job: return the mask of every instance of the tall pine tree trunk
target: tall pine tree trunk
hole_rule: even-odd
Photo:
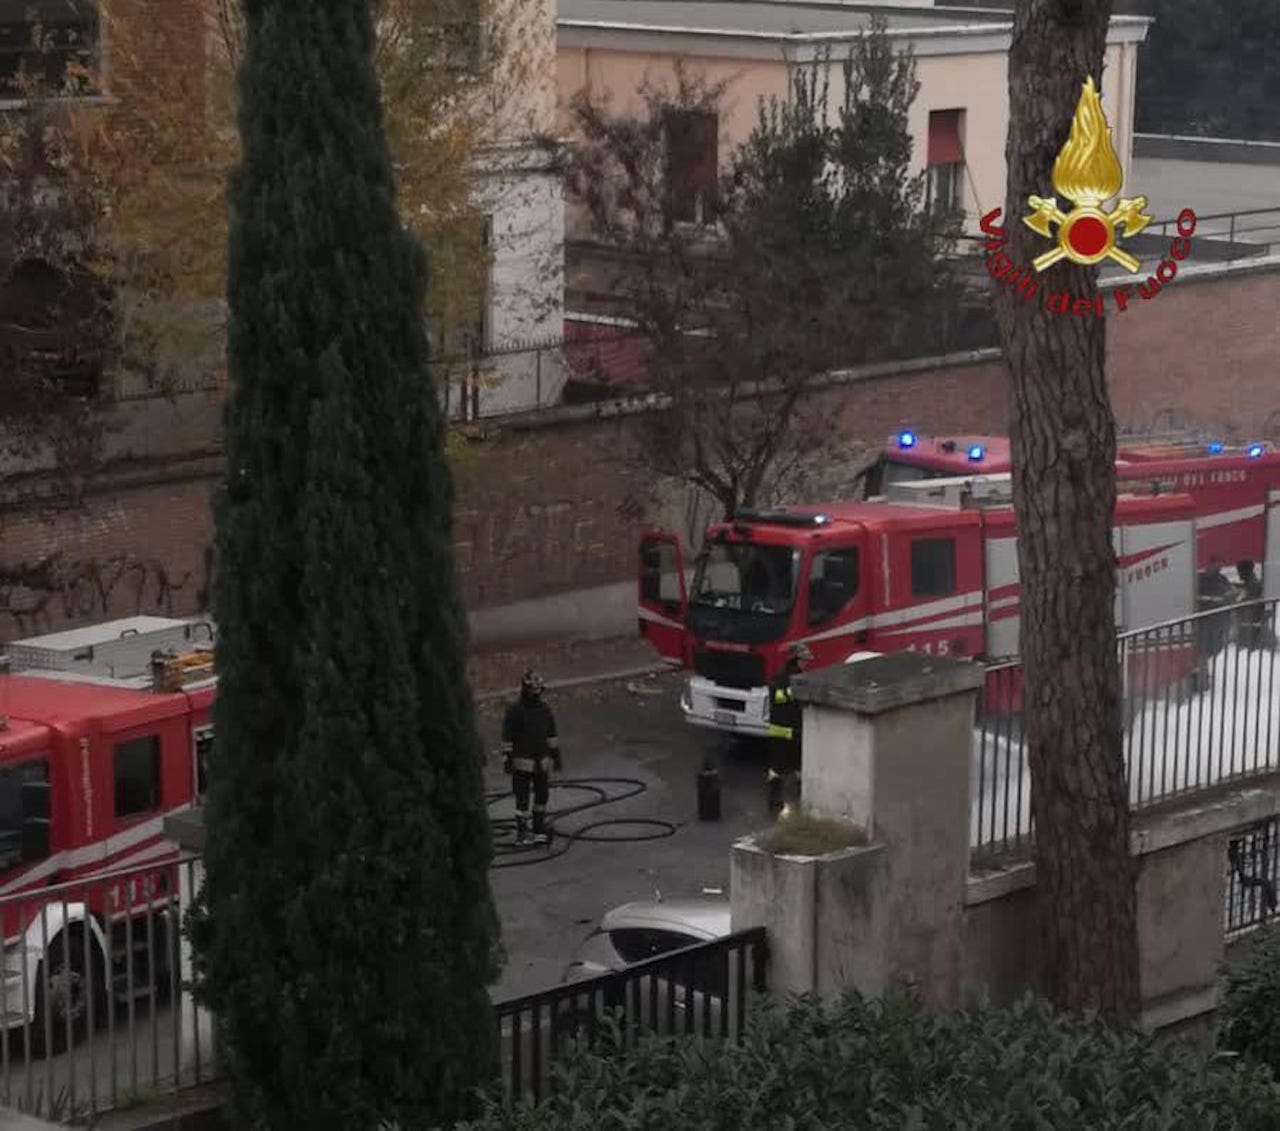
[[[1129,851],[1129,814],[1123,769],[1120,685],[1114,616],[1117,565],[1111,536],[1116,494],[1114,421],[1105,380],[1105,319],[1053,313],[1045,305],[1046,293],[1067,290],[1076,298],[1095,298],[1096,270],[1062,261],[1040,275],[1041,292],[1031,300],[1005,286],[995,300],[1010,383],[1014,500],[1018,523],[1026,732],[1032,787],[1038,891],[1042,910],[1047,993],[1056,1006],[1075,1011],[1096,1011],[1113,1020],[1132,1019],[1140,1006],[1134,868]],[[1029,195],[1053,196],[1052,173],[1087,76],[1100,85],[1111,0],[1021,0],[1016,9],[1009,73],[1008,193],[1004,213],[1006,251],[1018,265],[1028,264],[1050,246],[1023,224]]]
[[[192,932],[207,1002],[219,1021],[238,1128],[375,1128],[383,1118],[407,1127],[450,1125],[473,1109],[472,1088],[489,1082],[498,1065],[488,985],[497,973],[498,923],[487,880],[491,851],[475,717],[466,672],[465,618],[456,585],[452,530],[453,491],[422,321],[425,261],[399,221],[372,57],[373,27],[368,0],[245,0],[247,47],[241,74],[243,159],[233,184],[228,283],[230,395],[226,423],[227,479],[218,510],[214,611],[220,676],[207,806],[206,877]]]

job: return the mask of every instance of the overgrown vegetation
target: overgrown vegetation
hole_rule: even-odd
[[[766,851],[778,855],[817,856],[867,844],[868,839],[863,829],[849,822],[820,817],[802,808],[795,808],[780,815],[772,828],[761,835],[756,843]]]
[[[1222,1061],[1206,1062],[1190,1049],[1136,1032],[1057,1018],[1044,1005],[1028,1003],[1009,1010],[945,1014],[922,1011],[902,999],[875,1004],[851,995],[827,1010],[810,1001],[766,1008],[742,1045],[694,1042],[648,1043],[631,1052],[584,1057],[567,1068],[566,1088],[536,1110],[491,1108],[469,1131],[668,1131],[672,1128],[733,1131],[853,1131],[989,1131],[1037,1128],[1056,1131],[1201,1131],[1272,1131],[1280,1118],[1280,1088],[1269,1070]]]
[[[1269,1067],[1280,1075],[1280,932],[1273,931],[1251,943],[1249,953],[1242,960],[1227,967],[1224,997],[1221,1015],[1221,1043],[1224,1048],[1238,1053],[1251,1061]]]

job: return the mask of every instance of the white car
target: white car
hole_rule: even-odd
[[[730,903],[725,897],[707,897],[669,901],[633,902],[614,908],[603,916],[598,927],[582,943],[573,961],[566,967],[562,981],[570,982],[616,970],[687,947],[729,936],[731,932]]]
[[[745,956],[725,951],[709,954],[696,949],[684,956],[681,952],[731,935],[730,903],[726,898],[703,898],[629,903],[607,912],[565,969],[562,981],[571,985],[654,961],[653,973],[636,971],[634,977],[585,986],[581,997],[563,1002],[555,1026],[560,1049],[596,1044],[591,1035],[605,1032],[605,1011],[627,1022],[625,1027],[638,1033],[718,1035],[727,1036],[738,1033],[740,1005],[731,990],[739,982],[750,986],[750,970],[737,971]]]

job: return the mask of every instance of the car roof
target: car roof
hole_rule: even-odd
[[[645,901],[629,903],[608,911],[601,920],[600,929],[606,931],[626,929],[647,929],[668,930],[710,940],[724,937],[731,933],[730,903],[728,899],[707,897],[682,899],[667,901]]]

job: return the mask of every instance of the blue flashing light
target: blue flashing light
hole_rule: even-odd
[[[968,458],[972,461],[981,461],[984,457],[984,448],[980,445],[973,445],[968,450]]]
[[[1224,450],[1224,443],[1221,441],[1213,441],[1208,444],[1208,453],[1211,455],[1216,455],[1221,454]]]
[[[914,447],[917,441],[916,435],[910,431],[904,431],[898,434],[898,442],[900,448],[907,449]]]
[[[1254,443],[1249,446],[1247,450],[1247,456],[1251,458],[1256,458],[1262,455],[1265,450],[1264,445],[1260,443]]]

